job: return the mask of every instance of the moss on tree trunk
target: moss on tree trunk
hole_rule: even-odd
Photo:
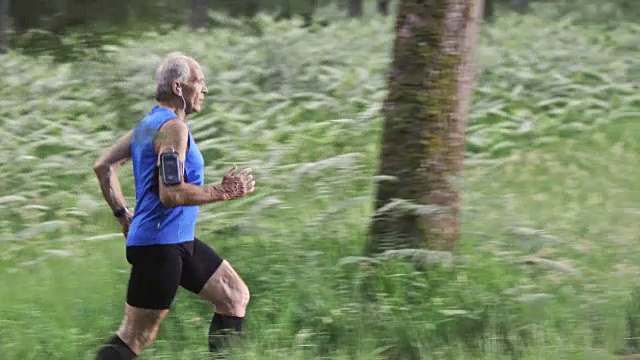
[[[453,251],[460,235],[459,224],[460,194],[454,179],[461,175],[464,152],[464,131],[471,93],[475,46],[482,9],[482,0],[401,0],[395,31],[394,55],[388,80],[389,92],[383,108],[384,122],[379,174],[388,179],[379,180],[375,208],[367,251],[371,253],[400,248],[425,248]],[[393,199],[402,199],[415,205],[391,207]]]

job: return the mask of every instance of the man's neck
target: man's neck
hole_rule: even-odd
[[[185,111],[184,111],[182,107],[178,107],[174,105],[164,102],[160,102],[159,105],[161,107],[166,108],[174,112],[182,121],[186,123],[187,121],[187,115]]]

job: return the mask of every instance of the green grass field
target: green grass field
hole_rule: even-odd
[[[202,34],[172,33],[160,36],[150,34],[79,63],[61,64],[9,53],[0,68],[0,121],[3,130],[0,191],[0,359],[91,359],[96,347],[115,331],[121,319],[128,272],[123,238],[102,197],[90,167],[100,150],[129,128],[152,106],[153,68],[166,52],[177,48],[199,59],[207,73],[211,97],[205,110],[191,121],[192,130],[206,157],[208,183],[214,183],[234,164],[253,167],[258,187],[254,196],[230,203],[203,206],[198,226],[199,236],[232,262],[252,290],[245,347],[232,350],[236,359],[614,359],[614,351],[624,346],[628,317],[640,303],[629,302],[640,276],[640,194],[636,185],[640,162],[638,26],[628,23],[607,31],[533,17],[504,17],[484,28],[480,53],[482,67],[468,129],[469,159],[464,180],[463,234],[453,267],[435,264],[423,273],[400,261],[360,258],[371,209],[381,119],[378,111],[385,94],[385,79],[392,37],[390,20],[369,19],[361,23],[343,21],[312,32],[263,19],[266,32],[260,37],[241,35],[234,29]],[[206,359],[206,332],[213,309],[182,289],[157,339],[140,359]],[[120,172],[128,200],[134,202],[130,167]]]

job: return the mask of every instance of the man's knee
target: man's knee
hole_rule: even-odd
[[[247,286],[239,275],[235,271],[226,260],[211,277],[203,289],[200,295],[211,302],[216,308],[216,312],[226,315],[240,317],[244,317],[250,298],[250,292]]]
[[[234,290],[230,293],[228,298],[226,302],[214,304],[216,307],[216,311],[222,314],[227,315],[238,317],[244,317],[250,300],[250,292],[247,286],[240,279],[240,282]]]
[[[246,309],[249,303],[250,299],[250,292],[246,284],[242,283],[240,291],[238,291],[237,296],[234,300],[233,313],[229,315],[241,317],[245,316]]]

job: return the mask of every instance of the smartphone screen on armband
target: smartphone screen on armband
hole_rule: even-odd
[[[178,157],[178,153],[162,153],[161,156],[161,162],[160,160],[162,178],[164,185],[170,186],[173,185],[179,185],[182,181],[182,164]]]

